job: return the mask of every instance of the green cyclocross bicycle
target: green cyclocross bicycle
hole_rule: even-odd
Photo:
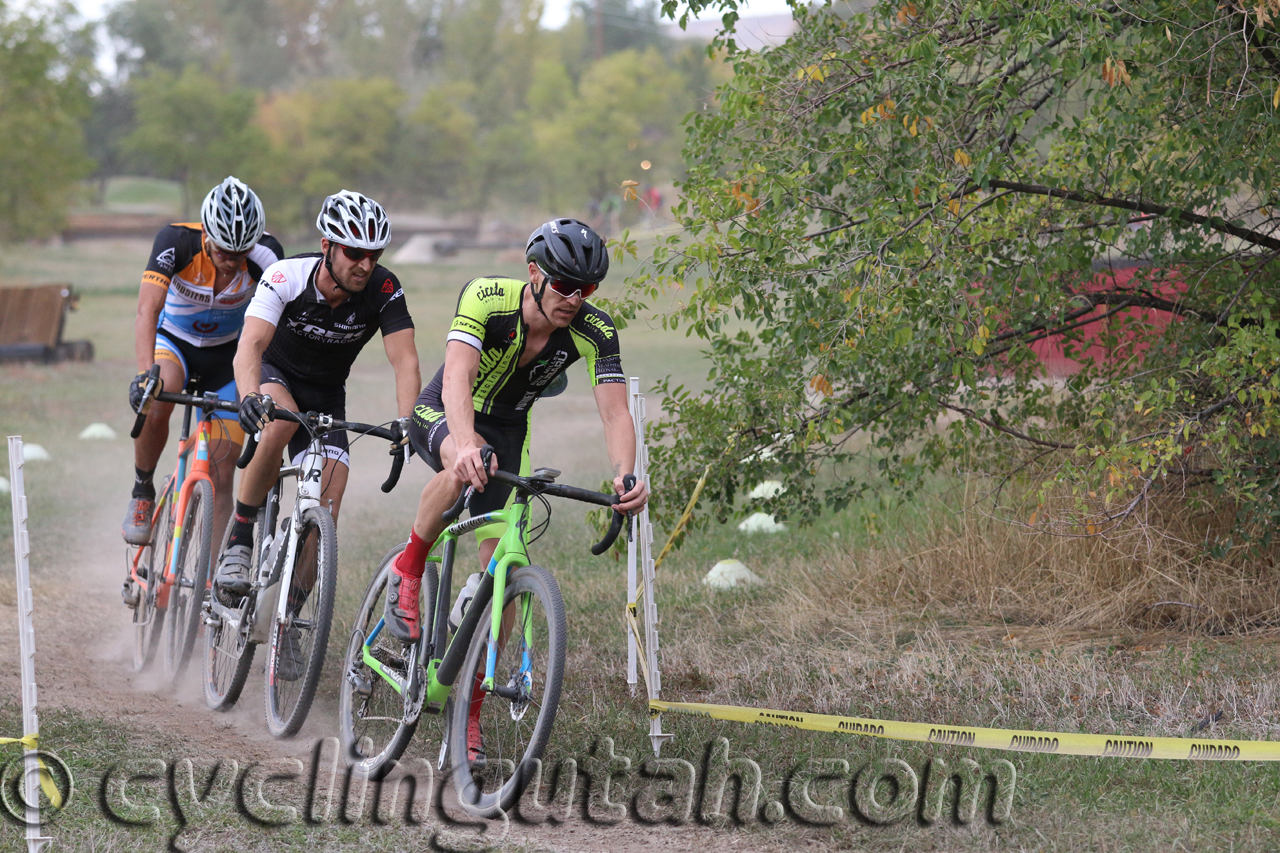
[[[445,729],[438,767],[443,770],[453,755],[452,777],[462,807],[471,814],[488,818],[512,807],[522,792],[550,736],[561,691],[567,633],[563,601],[556,581],[545,568],[529,564],[529,497],[539,498],[550,513],[546,495],[610,507],[620,497],[555,483],[559,470],[539,469],[526,478],[499,471],[489,478],[515,487],[515,499],[510,507],[454,523],[444,531],[430,555],[422,581],[421,639],[407,646],[384,632],[383,601],[392,565],[404,544],[385,555],[365,593],[344,662],[339,714],[343,749],[356,774],[381,779],[404,752],[422,714],[444,714]],[[452,576],[459,536],[492,522],[506,522],[506,530],[453,637],[448,634]],[[484,757],[472,761],[467,748],[468,723],[473,702],[478,702],[486,746]],[[620,532],[625,517],[615,510],[607,536],[590,550],[598,556],[609,548]],[[467,488],[444,518],[452,522],[460,516],[474,490]],[[492,449],[481,448],[486,468]],[[458,699],[449,698],[456,687],[462,689]],[[500,610],[490,607],[494,600],[503,601]],[[634,486],[634,478],[628,475],[627,488]]]

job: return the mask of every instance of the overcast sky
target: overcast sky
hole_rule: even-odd
[[[546,0],[544,15],[542,22],[545,27],[553,29],[561,27],[568,19],[572,0]],[[742,2],[742,14],[763,15],[782,13],[789,11],[785,0],[751,0],[750,4]],[[75,0],[76,4],[84,16],[90,20],[102,19],[104,7],[111,5],[114,0]]]

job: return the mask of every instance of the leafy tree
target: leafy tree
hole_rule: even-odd
[[[471,200],[474,186],[475,150],[478,126],[475,117],[464,107],[468,100],[469,88],[465,83],[446,83],[428,90],[408,117],[396,141],[394,173],[398,176],[399,190],[412,192],[433,201]]]
[[[679,143],[675,131],[692,102],[683,79],[659,53],[651,48],[642,53],[631,50],[611,54],[588,69],[564,109],[534,123],[539,160],[548,177],[546,202],[553,208],[618,191],[621,182],[642,176],[641,161],[656,164],[659,175],[674,175],[677,171]]]
[[[17,13],[5,0],[0,0],[0,140],[0,240],[46,237],[60,226],[66,208],[77,188],[77,182],[91,170],[80,122],[88,115],[88,88],[92,75],[90,30],[68,25],[75,12],[67,3],[42,12],[35,7]]]
[[[264,196],[275,204],[280,221],[306,221],[314,216],[323,197],[344,188],[370,191],[383,185],[391,164],[392,138],[399,125],[398,112],[405,98],[402,90],[389,78],[317,80],[306,88],[278,93],[262,102],[257,123],[271,143],[271,152],[261,180]]]
[[[229,174],[237,172],[243,178],[246,159],[266,148],[266,138],[253,123],[256,106],[253,93],[245,89],[224,87],[217,79],[200,71],[193,64],[177,75],[159,67],[132,82],[137,114],[137,124],[125,141],[125,151],[147,171],[158,176],[177,180],[182,184],[184,213],[189,216],[194,210],[192,200]]]
[[[872,486],[909,495],[930,471],[961,466],[1037,483],[1028,504],[1015,509],[997,488],[996,505],[1036,528],[1100,534],[1145,511],[1156,498],[1225,496],[1245,533],[1266,537],[1280,509],[1280,346],[1277,339],[1277,129],[1280,125],[1280,2],[1206,4],[1145,0],[1121,6],[1092,2],[914,0],[879,4],[864,15],[796,7],[797,33],[779,49],[731,54],[736,76],[718,91],[718,110],[694,117],[685,149],[689,170],[677,211],[684,232],[657,246],[650,274],[636,279],[633,297],[670,304],[662,318],[706,339],[713,366],[705,394],[667,387],[670,421],[655,436],[654,460],[685,496],[711,460],[704,499],[723,519],[736,495],[764,477],[783,475],[788,489],[764,506],[803,520]],[[1048,382],[1037,348],[1056,340],[1082,364],[1070,380]],[[1127,258],[1143,264],[1127,284],[1097,270]],[[880,473],[877,479],[850,476],[859,442]],[[721,0],[730,24],[736,3]]]

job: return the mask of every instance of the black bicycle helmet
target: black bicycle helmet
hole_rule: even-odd
[[[554,278],[597,285],[605,278],[609,267],[608,254],[603,241],[598,234],[583,222],[570,218],[558,218],[547,222],[532,233],[526,246],[526,259],[537,264],[544,272]]]

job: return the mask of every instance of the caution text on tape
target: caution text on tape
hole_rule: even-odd
[[[752,709],[722,705],[654,700],[649,703],[651,714],[679,713],[735,722],[789,727],[813,731],[873,736],[882,738],[1021,752],[1124,758],[1250,761],[1280,761],[1280,742],[1161,737],[1140,737],[1103,734],[1051,732],[958,726],[937,726],[928,724],[783,711]]]

